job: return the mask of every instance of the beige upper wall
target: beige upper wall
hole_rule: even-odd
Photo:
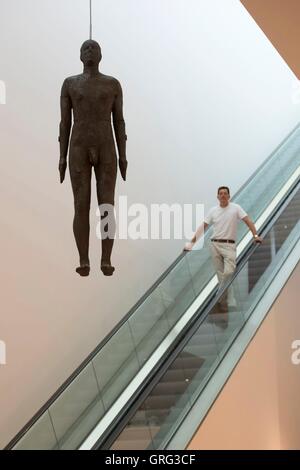
[[[69,176],[62,187],[58,181],[58,135],[60,87],[64,78],[80,72],[79,49],[88,32],[88,3],[84,0],[2,0],[0,20],[0,79],[5,81],[7,92],[6,106],[0,105],[1,243],[1,260],[0,271],[1,293],[0,337],[7,345],[7,365],[0,368],[0,446],[4,445],[48,398],[181,251],[182,241],[116,241],[113,255],[116,271],[112,278],[105,279],[99,269],[100,245],[95,235],[96,219],[95,190],[91,214],[91,277],[83,280],[76,275],[77,255],[72,232],[73,204]],[[128,137],[128,182],[118,181],[116,196],[127,195],[130,202],[204,203],[207,207],[215,202],[216,186],[228,183],[233,194],[257,167],[300,120],[300,109],[292,101],[294,76],[241,4],[235,0],[188,0],[157,0],[143,2],[136,0],[103,0],[94,4],[94,37],[101,43],[103,52],[102,71],[119,79],[124,88],[124,108]]]
[[[241,0],[244,5],[284,59],[300,80],[300,31],[299,27],[300,19],[300,4],[299,0]]]
[[[189,450],[202,449],[232,449],[236,450],[273,449],[300,449],[300,412],[299,403],[300,381],[300,366],[293,365],[291,359],[292,352],[291,345],[295,339],[300,339],[300,294],[299,290],[300,272],[300,263],[283,290],[243,356],[241,360],[188,447]]]

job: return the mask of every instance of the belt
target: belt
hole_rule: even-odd
[[[212,242],[228,243],[234,244],[235,242],[235,240],[227,239],[211,239]]]

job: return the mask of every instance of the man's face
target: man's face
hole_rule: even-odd
[[[84,65],[92,66],[93,65],[98,65],[101,60],[102,56],[101,53],[101,49],[99,45],[96,41],[90,40],[86,41],[85,41],[81,47],[81,51],[80,58]]]
[[[218,199],[222,205],[227,205],[230,199],[230,196],[227,190],[228,189],[220,189],[218,193]]]

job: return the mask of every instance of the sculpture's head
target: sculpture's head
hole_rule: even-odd
[[[86,40],[82,45],[80,51],[80,59],[83,63],[85,65],[89,66],[98,65],[100,62],[102,58],[101,50],[100,46],[96,41],[92,40]]]

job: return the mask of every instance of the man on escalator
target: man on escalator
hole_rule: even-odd
[[[237,225],[240,219],[248,226],[253,235],[253,239],[255,243],[262,243],[262,238],[258,236],[255,225],[240,205],[230,202],[230,189],[226,186],[218,187],[217,196],[220,204],[210,209],[202,224],[201,224],[190,242],[186,243],[184,250],[191,251],[197,241],[203,234],[209,225],[213,225],[213,234],[210,244],[212,259],[219,282],[219,289],[222,289],[234,272],[236,268],[236,243]],[[220,307],[221,311],[227,311],[228,306],[235,306],[235,300],[231,289],[229,289],[228,295],[224,295],[220,302]]]

